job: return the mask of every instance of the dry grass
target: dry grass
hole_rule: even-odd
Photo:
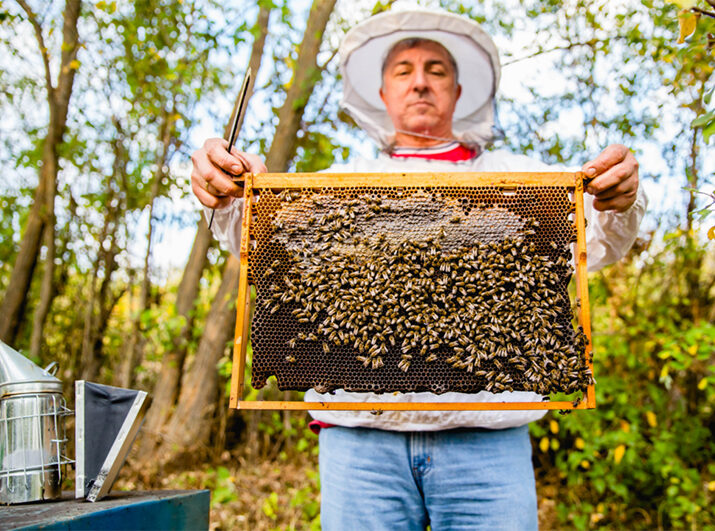
[[[252,530],[259,531],[277,529],[310,529],[312,520],[318,521],[320,499],[317,466],[317,456],[311,456],[307,452],[300,455],[300,459],[264,461],[249,460],[224,452],[221,461],[213,464],[200,464],[196,467],[178,471],[149,474],[138,474],[135,470],[122,475],[115,488],[120,490],[173,489],[210,489],[211,494],[210,530]]]
[[[320,502],[317,457],[305,451],[294,458],[282,460],[251,460],[224,452],[219,462],[212,464],[200,464],[196,467],[153,476],[151,480],[143,481],[137,473],[125,474],[116,487],[124,490],[161,489],[197,489],[206,488],[212,491],[210,530],[247,530],[264,531],[278,529],[318,529],[319,517],[317,511]],[[537,485],[539,496],[539,528],[544,530],[559,529],[556,508],[558,495],[556,487],[549,485]]]

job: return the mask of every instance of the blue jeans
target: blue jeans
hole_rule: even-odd
[[[424,530],[429,523],[433,531],[464,529],[507,530],[537,530],[537,507],[534,474],[531,459],[531,447],[527,425],[518,428],[499,430],[462,429],[431,432],[398,432],[364,428],[327,428],[320,431],[321,522],[324,531],[371,530]]]

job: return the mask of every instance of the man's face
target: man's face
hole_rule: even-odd
[[[452,118],[457,101],[461,93],[461,87],[456,82],[456,74],[445,49],[437,43],[421,43],[414,47],[402,50],[390,57],[385,67],[380,95],[384,103],[396,129],[436,136],[451,137]]]

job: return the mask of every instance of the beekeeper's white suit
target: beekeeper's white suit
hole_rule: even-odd
[[[385,412],[378,416],[367,412],[313,411],[312,416],[325,428],[320,431],[321,519],[324,529],[423,529],[430,523],[433,529],[535,529],[537,525],[535,488],[527,423],[542,417],[542,411],[447,412],[413,411]],[[417,10],[385,13],[369,19],[349,31],[340,49],[344,88],[343,107],[383,150],[376,159],[358,159],[328,169],[337,172],[360,172],[548,171],[563,170],[507,151],[487,151],[461,161],[429,160],[433,153],[451,148],[449,142],[417,153],[428,158],[415,158],[393,149],[396,131],[379,94],[382,81],[381,67],[388,50],[400,40],[417,37],[440,43],[454,56],[462,89],[453,115],[452,131],[457,141],[482,148],[491,140],[495,122],[494,97],[500,74],[497,49],[489,36],[473,21],[443,12]],[[620,259],[633,244],[647,202],[640,189],[636,200],[626,212],[595,211],[591,196],[585,196],[589,269],[593,270]],[[319,394],[312,390],[305,394],[308,401],[386,400],[401,401],[539,401],[542,397],[528,392],[435,395],[430,393],[392,394],[349,393]],[[240,237],[241,200],[236,199],[227,207],[216,211],[212,229],[216,237],[238,256]],[[198,198],[211,188],[201,176],[192,176]]]

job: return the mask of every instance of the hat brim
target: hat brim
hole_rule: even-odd
[[[391,11],[371,17],[354,27],[347,33],[339,50],[344,91],[341,105],[371,137],[384,147],[390,144],[394,136],[394,127],[378,94],[382,83],[382,64],[390,48],[396,43],[407,38],[418,37],[439,42],[452,54],[457,64],[459,73],[458,81],[462,87],[461,96],[456,105],[452,128],[456,137],[468,142],[475,142],[482,145],[491,140],[495,120],[494,99],[500,76],[498,52],[494,43],[486,32],[476,23],[466,18],[442,11],[417,9],[406,11]]]
[[[371,39],[353,52],[345,65],[345,74],[365,102],[378,109],[386,109],[379,95],[379,91],[382,84],[382,64],[389,50],[397,43],[403,40],[413,38],[421,38],[437,42],[446,48],[452,55],[457,63],[459,75],[458,81],[462,88],[462,94],[457,103],[454,114],[455,120],[468,115],[484,105],[494,94],[494,76],[490,60],[484,51],[463,35],[434,31],[398,31]],[[359,84],[352,81],[359,80]]]

